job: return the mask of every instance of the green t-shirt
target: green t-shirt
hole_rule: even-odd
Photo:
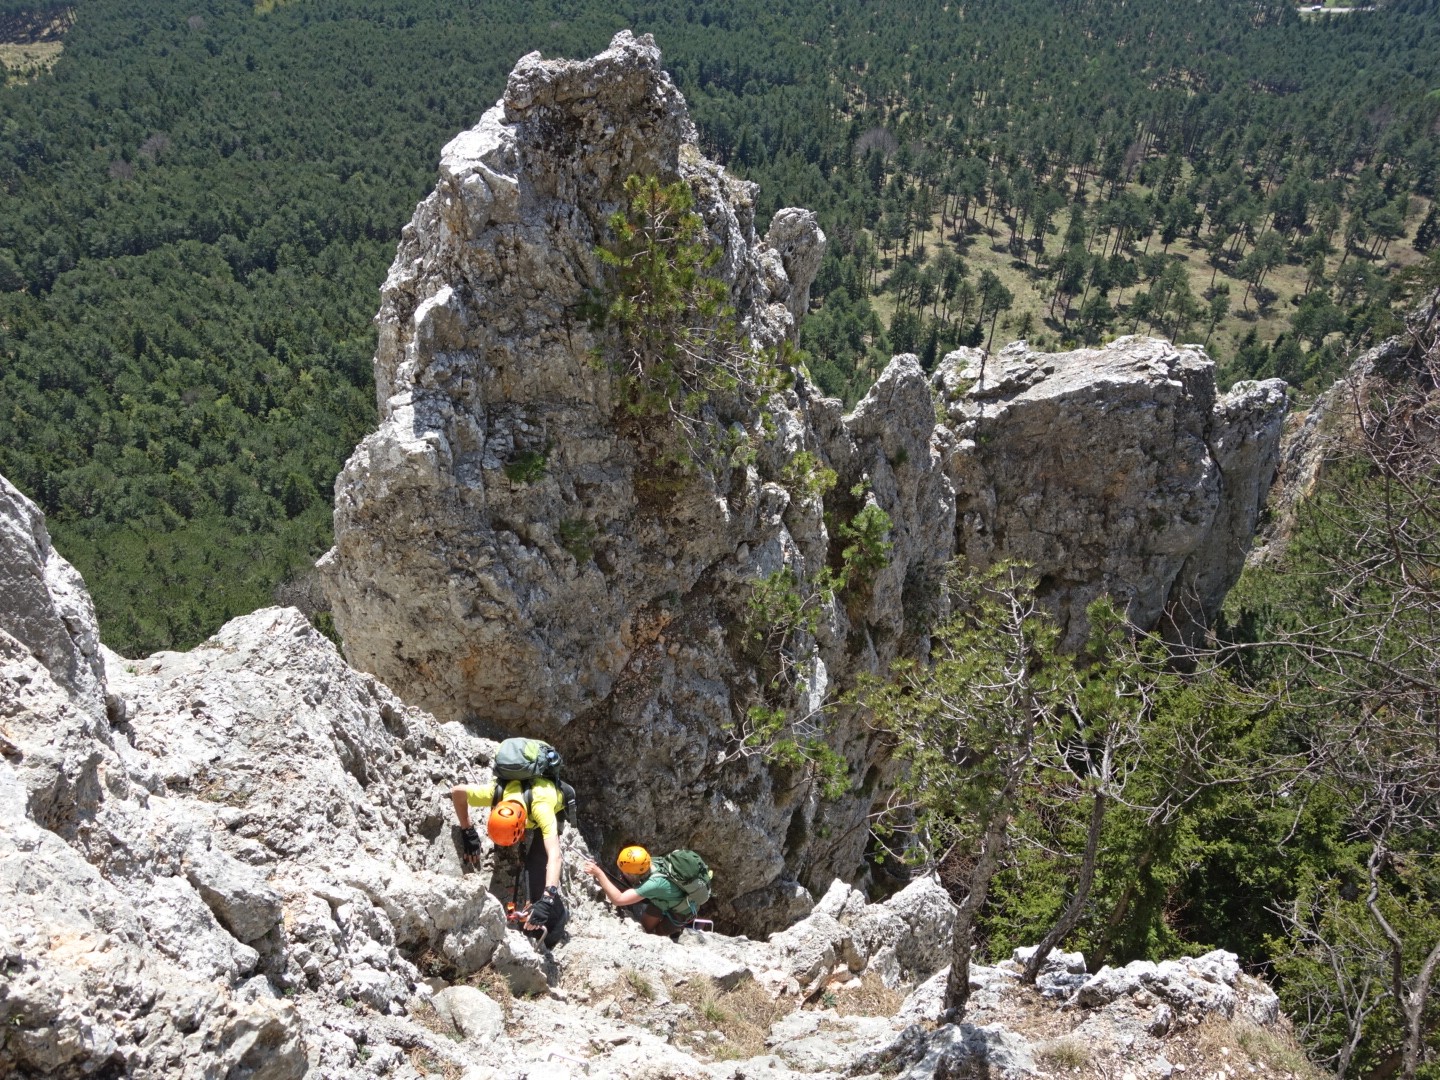
[[[669,912],[677,909],[686,914],[690,911],[685,891],[661,874],[652,872],[635,890],[640,896],[652,903],[662,911]]]

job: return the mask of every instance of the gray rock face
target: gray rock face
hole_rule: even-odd
[[[1389,338],[1359,356],[1345,374],[1301,412],[1291,416],[1282,440],[1276,476],[1269,495],[1268,515],[1247,558],[1256,565],[1277,562],[1286,549],[1302,503],[1313,494],[1334,462],[1345,459],[1360,446],[1360,404],[1376,389],[1397,382],[1403,386],[1416,376],[1407,359],[1411,347],[1406,336]]]
[[[462,878],[446,822],[448,785],[489,759],[491,747],[406,706],[369,676],[357,674],[294,609],[269,609],[235,621],[193,652],[127,662],[99,647],[90,601],[77,574],[49,549],[39,511],[0,479],[0,561],[12,586],[0,623],[0,1075],[73,1076],[112,1071],[139,1078],[218,1076],[299,1077],[316,1061],[353,1067],[359,1050],[347,1032],[357,1002],[380,1013],[403,1010],[419,983],[413,959],[429,954],[453,971],[474,971],[492,960],[507,936],[500,905],[473,876]]]
[[[205,1075],[301,1076],[306,1065],[294,1007],[274,1000],[246,1000],[223,989],[240,983],[256,966],[260,954],[224,931],[202,897],[162,859],[149,860],[174,821],[136,780],[145,770],[125,762],[104,722],[103,687],[90,663],[77,668],[56,659],[84,652],[36,648],[36,611],[90,612],[90,601],[73,570],[49,560],[55,593],[42,585],[28,595],[34,603],[27,610],[0,609],[0,945],[0,1074],[73,1076],[114,1069],[139,1077],[199,1077]],[[0,509],[0,562],[14,568],[38,549],[29,542],[44,532],[35,506],[13,498]],[[84,615],[64,635],[99,643]]]
[[[1185,561],[1167,599],[1166,627],[1178,638],[1196,641],[1218,614],[1224,598],[1239,577],[1277,472],[1287,407],[1286,386],[1282,379],[1238,383],[1217,403],[1208,440],[1220,478],[1220,502],[1206,538]]]
[[[978,1075],[1005,1078],[1032,1076],[1038,1073],[1031,1046],[1026,1040],[999,1026],[979,1026],[963,1024],[943,1026],[923,1043],[923,1057],[898,1075],[908,1080],[918,1080],[955,1075]]]
[[[449,827],[448,786],[460,777],[484,781],[495,745],[404,705],[372,677],[352,671],[295,610],[271,608],[234,621],[194,651],[130,662],[102,651],[113,725],[99,726],[0,615],[0,1001],[0,1075],[24,1079],[120,1074],[140,1080],[451,1075],[470,1077],[667,1076],[788,1080],[888,1075],[1031,1074],[1044,1049],[1012,1021],[1053,997],[1074,1005],[1041,1018],[1047,1035],[1070,1027],[1111,1074],[1138,1049],[1185,1062],[1184,1032],[1214,1013],[1275,1023],[1275,995],[1242,975],[1229,954],[1073,976],[1082,958],[1052,955],[1053,987],[1017,1007],[1018,964],[972,968],[972,1009],[965,1025],[916,1026],[938,1017],[955,907],[935,880],[922,877],[880,905],[838,880],[802,920],[764,941],[689,930],[676,942],[644,935],[634,920],[620,919],[578,868],[587,851],[574,831],[564,834],[562,887],[571,905],[570,941],[548,954],[508,927],[482,873],[462,873]],[[723,1032],[706,1025],[729,1009],[732,992],[757,1016],[769,1009],[764,1054],[736,1060]],[[910,998],[897,1014],[865,1004],[879,984]],[[0,538],[25,534],[2,517]],[[20,503],[21,520],[39,521],[33,507]]]
[[[860,865],[868,816],[891,768],[872,731],[834,702],[860,675],[927,650],[940,572],[957,555],[978,568],[1001,558],[1030,561],[1073,646],[1085,636],[1085,605],[1104,592],[1119,597],[1137,623],[1187,637],[1209,620],[1239,570],[1274,463],[1284,403],[1279,383],[1245,387],[1217,401],[1212,363],[1199,349],[1142,339],[1051,357],[1015,345],[988,359],[973,349],[950,355],[930,379],[913,356],[896,357],[850,416],[801,377],[759,414],[737,418],[756,452],[750,464],[657,487],[653,451],[626,431],[582,307],[603,280],[596,252],[632,172],[688,182],[742,325],[761,347],[781,343],[804,313],[825,240],[808,210],[780,210],[762,239],[754,221],[755,190],[700,156],[689,117],[651,39],[622,32],[602,55],[581,62],[523,58],[499,103],[443,150],[437,189],[416,208],[384,287],[375,364],[381,423],[356,449],[336,484],[335,547],[321,562],[348,659],[433,714],[493,734],[538,734],[561,747],[584,801],[586,825],[603,856],[630,842],[704,850],[721,879],[720,925],[766,935],[801,918],[830,881]],[[824,798],[812,769],[769,765],[764,744],[745,741],[750,708],[782,705],[803,733],[814,729],[847,764],[847,792]],[[870,506],[890,516],[888,565],[837,597],[815,586],[821,568],[838,566],[848,541],[840,530]],[[767,654],[772,626],[750,605],[759,582],[789,572],[813,620]],[[823,498],[796,473],[802,450],[839,480]],[[789,680],[773,701],[772,669],[782,661]]]
[[[77,571],[54,551],[40,510],[4,478],[0,476],[0,609],[7,613],[7,630],[49,671],[56,684],[65,690],[80,709],[98,717],[104,717],[103,676],[99,636],[91,600]]]
[[[755,240],[751,186],[733,180],[696,154],[694,127],[648,36],[637,40],[626,31],[602,55],[584,63],[523,58],[500,103],[444,149],[436,192],[418,207],[385,284],[376,367],[382,427],[360,445],[337,484],[337,546],[325,562],[349,657],[388,680],[410,666],[416,702],[445,717],[478,716],[516,726],[538,717],[562,726],[612,692],[640,640],[652,638],[665,612],[648,610],[660,596],[690,593],[700,576],[760,531],[766,503],[752,478],[740,475],[736,491],[688,490],[664,514],[636,513],[638,453],[614,428],[609,377],[592,363],[593,333],[576,311],[602,279],[595,253],[607,216],[623,204],[623,180],[636,171],[689,181],[711,233],[726,256],[721,268],[757,341],[776,344],[792,326],[785,300],[808,293],[809,279],[787,279],[786,263],[814,275],[824,243],[812,216],[798,210],[783,215],[779,250]],[[517,481],[514,465],[528,454],[544,461],[543,475]],[[417,589],[416,557],[427,562],[426,583]],[[373,543],[382,524],[389,534],[382,548]]]
[[[935,374],[957,442],[947,466],[957,497],[957,551],[976,567],[1004,558],[1027,562],[1039,577],[1041,593],[1067,629],[1066,645],[1077,648],[1086,629],[1085,607],[1101,595],[1116,597],[1139,627],[1165,626],[1185,638],[1211,622],[1238,575],[1274,472],[1285,409],[1284,382],[1242,383],[1217,402],[1213,363],[1198,348],[1143,338],[1122,338],[1100,349],[1045,355],[1016,342],[992,358],[967,348],[947,356]]]

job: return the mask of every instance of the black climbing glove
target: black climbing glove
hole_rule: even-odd
[[[479,861],[481,851],[481,844],[477,829],[472,826],[461,829],[462,850],[462,859],[467,862]]]
[[[530,933],[537,933],[554,929],[562,925],[565,918],[565,905],[558,890],[552,887],[547,889],[542,898],[532,904],[526,922],[526,930]]]

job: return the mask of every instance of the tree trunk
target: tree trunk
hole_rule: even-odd
[[[1390,991],[1400,1015],[1404,1037],[1400,1066],[1402,1080],[1414,1080],[1418,1070],[1425,1031],[1423,1021],[1430,987],[1440,963],[1440,943],[1436,944],[1423,963],[1409,992],[1406,987],[1402,941],[1379,908],[1379,870],[1386,854],[1383,844],[1375,843],[1367,864],[1370,880],[1370,887],[1366,902],[1370,915],[1390,946],[1391,972]]]
[[[984,903],[989,885],[999,868],[1000,856],[1006,843],[1007,811],[998,808],[986,826],[979,858],[970,874],[969,892],[959,907],[954,925],[950,970],[947,979],[943,1004],[947,1014],[958,1020],[962,1016],[970,991],[969,981],[970,959],[974,927],[977,915]]]
[[[1026,963],[1021,976],[1021,982],[1033,985],[1043,964],[1052,950],[1068,936],[1078,922],[1092,887],[1098,858],[1098,848],[1104,819],[1109,801],[1103,790],[1096,789],[1087,831],[1087,839],[1075,892],[1057,921],[1042,939]]]

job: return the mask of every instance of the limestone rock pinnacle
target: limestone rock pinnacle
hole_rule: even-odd
[[[891,768],[873,731],[834,702],[862,672],[883,672],[898,655],[924,655],[940,572],[956,555],[977,567],[1001,558],[1030,561],[1071,642],[1083,636],[1085,604],[1104,591],[1119,597],[1136,623],[1185,637],[1204,627],[1238,572],[1273,469],[1285,404],[1281,384],[1251,385],[1218,399],[1213,364],[1200,348],[1141,338],[1049,357],[1018,343],[992,356],[960,349],[927,375],[913,355],[896,357],[849,416],[798,373],[791,387],[736,423],[755,450],[746,464],[662,484],[652,448],[627,434],[585,305],[605,281],[596,254],[632,172],[688,183],[743,329],[760,348],[782,343],[805,313],[825,240],[811,211],[783,209],[760,236],[753,188],[702,157],[686,109],[651,40],[625,33],[589,61],[521,59],[500,102],[443,150],[436,190],[416,207],[383,290],[375,365],[381,422],[353,453],[336,485],[335,547],[321,562],[347,658],[416,705],[487,735],[530,733],[558,744],[582,793],[591,841],[610,854],[626,842],[702,848],[729,886],[720,918],[753,934],[778,930],[809,910],[812,893],[861,865],[868,816]],[[847,768],[847,791],[826,796],[811,771],[773,764],[746,736],[748,712],[768,676],[752,639],[756,586],[784,570],[803,583],[842,557],[838,530],[870,507],[889,515],[887,563],[848,596],[811,595],[816,620],[787,661],[796,695]],[[800,460],[834,471],[838,482],[823,498],[794,475]]]

